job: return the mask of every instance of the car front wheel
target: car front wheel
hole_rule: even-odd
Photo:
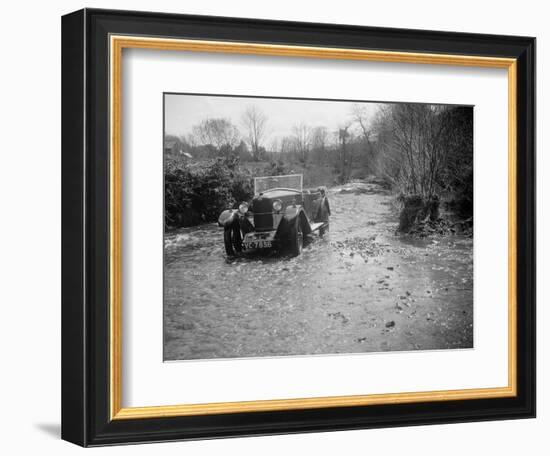
[[[297,256],[301,254],[303,247],[303,242],[304,240],[302,227],[300,221],[298,220],[295,225],[290,234],[290,249],[293,256]]]
[[[224,243],[226,254],[229,256],[233,256],[237,253],[240,253],[242,250],[242,238],[240,230],[238,224],[233,224],[224,228]]]

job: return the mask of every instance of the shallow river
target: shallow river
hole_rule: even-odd
[[[223,247],[223,231],[214,224],[181,229],[168,233],[165,238],[165,311],[165,360],[223,358],[315,354],[465,348],[473,347],[473,272],[472,239],[456,235],[418,239],[396,236],[397,216],[391,205],[391,197],[374,184],[356,184],[342,188],[334,188],[329,191],[332,212],[329,238],[315,237],[299,257],[251,254],[232,260],[227,260]]]

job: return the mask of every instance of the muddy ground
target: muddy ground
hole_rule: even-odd
[[[392,205],[393,197],[375,183],[356,183],[328,190],[332,212],[329,238],[323,240],[316,236],[299,257],[252,254],[228,261],[223,248],[223,232],[214,224],[182,229],[168,233],[165,238],[165,283],[164,288],[165,360],[225,358],[465,348],[473,347],[473,240],[459,235],[417,239],[395,235],[398,215]]]

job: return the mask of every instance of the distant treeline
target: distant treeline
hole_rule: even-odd
[[[167,135],[165,139],[165,172],[166,226],[187,226],[216,220],[220,210],[252,197],[252,177],[295,172],[304,173],[304,186],[325,185],[329,186],[371,176],[380,178],[399,196],[405,210],[409,199],[419,208],[411,223],[420,216],[438,217],[440,201],[464,218],[471,217],[473,209],[473,108],[467,107],[418,104],[383,104],[373,116],[361,103],[353,106],[348,123],[333,132],[323,126],[296,125],[289,136],[272,138],[268,143],[267,129],[268,119],[257,109],[250,106],[244,114],[240,129],[227,118],[206,119],[195,126],[190,134],[178,137]]]

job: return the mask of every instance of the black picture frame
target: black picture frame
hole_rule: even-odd
[[[90,446],[160,441],[372,428],[535,417],[535,100],[535,38],[275,21],[91,9],[85,9],[64,16],[62,20],[62,438],[79,445]],[[517,284],[517,395],[513,397],[326,408],[119,420],[110,420],[109,273],[109,38],[112,34],[293,45],[459,55],[517,58],[517,221]]]

